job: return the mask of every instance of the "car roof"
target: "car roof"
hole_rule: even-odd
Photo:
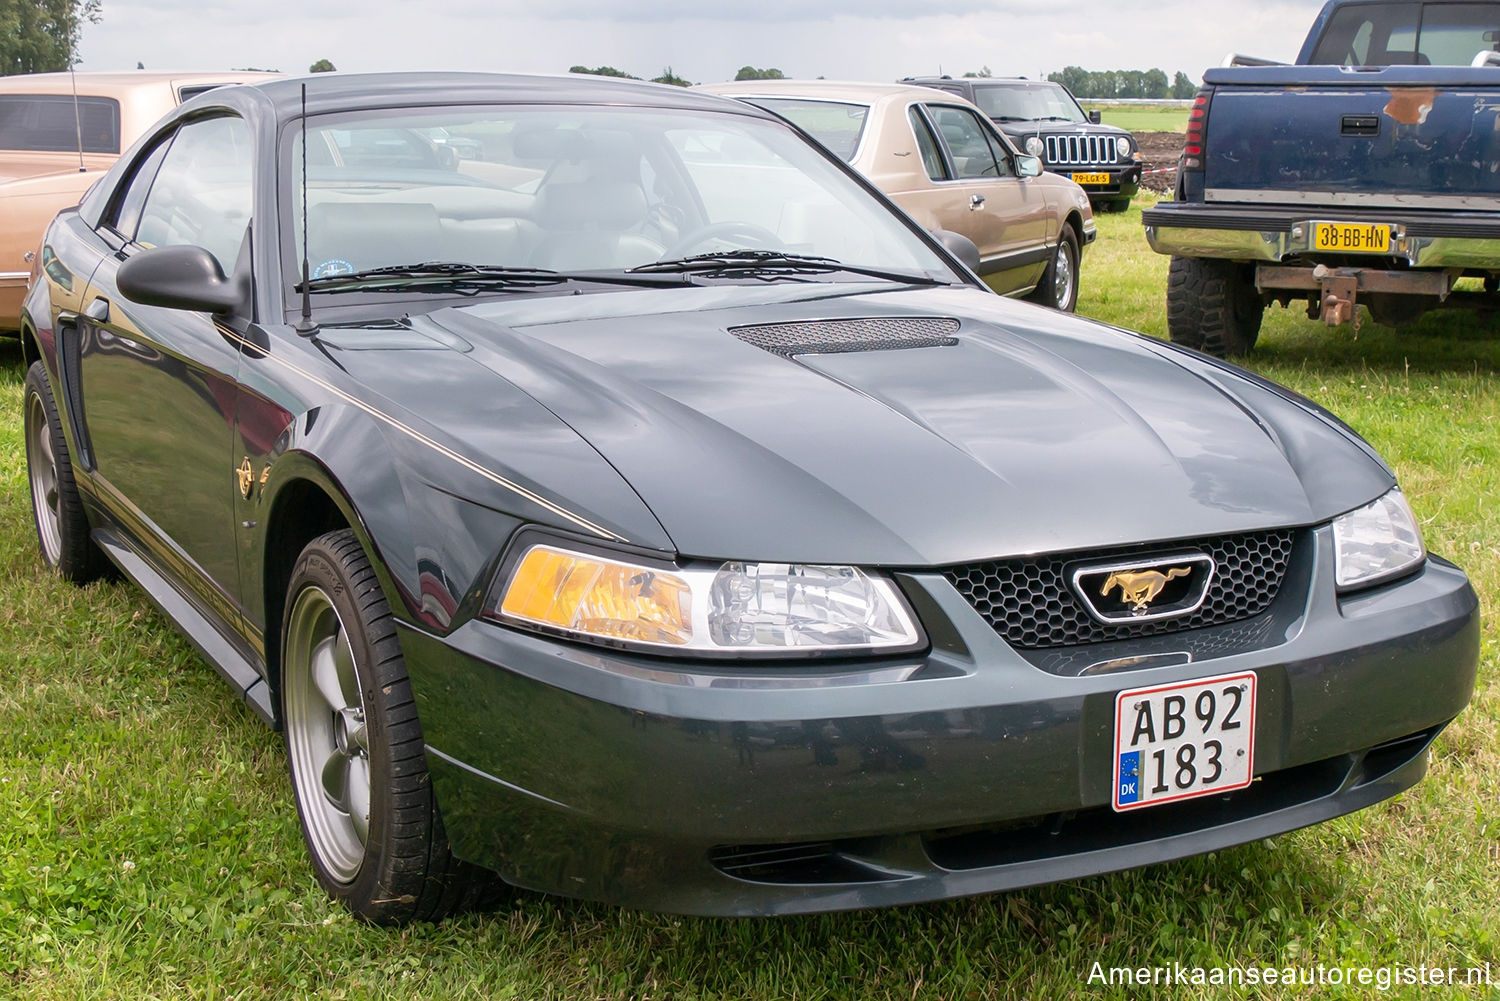
[[[230,71],[221,72],[81,71],[76,73],[60,72],[28,74],[0,77],[0,93],[17,94],[72,94],[76,82],[78,93],[90,96],[108,96],[143,88],[154,88],[166,84],[177,85],[215,82],[228,83],[253,83],[277,78],[277,74],[264,72]]]
[[[901,84],[816,80],[754,80],[700,85],[699,89],[712,93],[738,97],[754,96],[767,97],[799,98],[872,104],[878,101],[901,99],[931,102],[935,99],[931,88]],[[963,98],[952,95],[946,97],[966,104]]]
[[[456,72],[405,72],[356,74],[326,73],[293,78],[279,78],[252,86],[274,105],[278,118],[295,117],[300,111],[302,88],[305,84],[309,113],[370,108],[435,106],[454,104],[608,104],[644,107],[744,112],[746,106],[691,89],[626,79],[579,74],[533,75]]]

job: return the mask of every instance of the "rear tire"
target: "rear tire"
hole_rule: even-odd
[[[1077,305],[1079,285],[1079,247],[1078,240],[1071,225],[1064,225],[1057,246],[1053,249],[1051,258],[1039,284],[1028,297],[1033,302],[1065,312],[1073,312]]]
[[[380,925],[434,920],[484,902],[498,882],[497,876],[453,857],[431,789],[421,730],[392,615],[361,544],[351,530],[323,534],[308,544],[295,564],[288,588],[283,643],[281,699],[290,773],[303,833],[317,879],[327,892],[361,918]]]
[[[39,359],[28,368],[24,384],[25,443],[35,528],[43,559],[66,580],[81,585],[103,576],[111,565],[90,537],[90,528],[73,474],[70,455],[44,364]]]
[[[1168,332],[1172,343],[1222,357],[1240,357],[1249,353],[1258,338],[1265,304],[1254,284],[1251,266],[1222,260],[1173,257],[1170,262],[1167,295]]]

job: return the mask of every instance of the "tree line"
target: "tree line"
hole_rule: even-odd
[[[1068,66],[1061,71],[1047,74],[1047,80],[1061,83],[1078,98],[1129,99],[1192,99],[1198,91],[1198,85],[1182,71],[1178,71],[1170,83],[1165,73],[1161,69],[1133,70],[1089,71],[1076,66]]]

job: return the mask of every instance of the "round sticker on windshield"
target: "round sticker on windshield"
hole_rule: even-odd
[[[353,274],[356,270],[352,263],[343,259],[330,259],[319,264],[313,272],[312,278],[317,279]]]

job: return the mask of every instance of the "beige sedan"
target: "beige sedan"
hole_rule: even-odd
[[[236,72],[211,73],[83,72],[20,75],[0,78],[0,333],[18,330],[20,306],[43,231],[58,211],[74,204],[140,134],[179,103],[219,86],[269,78],[272,74]]]
[[[927,230],[957,232],[979,248],[979,274],[993,290],[1071,312],[1077,304],[1081,250],[1096,238],[1095,224],[1086,194],[1072,180],[1042,172],[1039,159],[1019,153],[979,110],[962,98],[920,87],[881,84],[778,80],[705,85],[700,89],[745,100],[788,118],[865,176]]]

